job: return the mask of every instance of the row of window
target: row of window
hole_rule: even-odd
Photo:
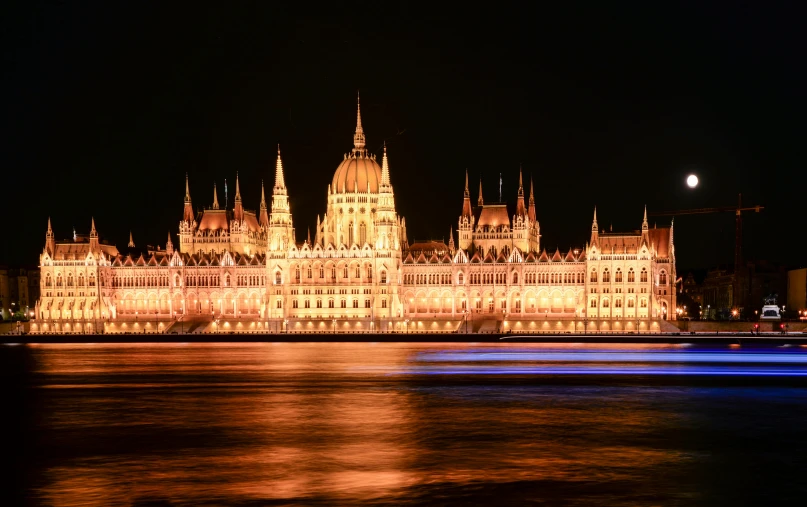
[[[304,308],[311,308],[311,299],[304,299],[302,302]],[[335,299],[327,299],[327,308],[335,308]],[[316,308],[323,308],[323,299],[316,299],[315,302]],[[347,308],[347,299],[340,299],[339,302],[340,308]],[[352,299],[352,308],[359,308],[359,299]],[[364,299],[364,308],[371,308],[371,303],[370,299]],[[299,301],[295,299],[292,302],[292,308],[296,309],[299,308]],[[382,299],[382,308],[387,308],[387,299]],[[281,308],[282,303],[279,299],[277,302],[277,307]]]
[[[295,268],[294,277],[296,283],[301,283],[301,275],[303,274],[300,267]],[[336,281],[337,275],[337,269],[333,267],[329,269],[329,281]],[[350,272],[348,267],[344,267],[342,271],[342,280],[350,280]],[[373,277],[372,267],[366,266],[366,281],[372,281]],[[310,266],[305,270],[306,278],[309,280],[313,278],[314,271]],[[361,267],[355,267],[354,276],[354,280],[361,280]],[[387,273],[383,269],[380,274],[380,283],[384,284],[387,283]],[[282,273],[278,270],[275,274],[275,284],[282,284]],[[318,272],[318,279],[325,279],[325,267],[319,267]]]
[[[605,268],[602,273],[602,283],[610,283],[611,279],[611,274],[608,268]],[[618,268],[614,274],[614,283],[623,283],[623,274],[620,268]],[[667,273],[663,269],[659,274],[659,285],[667,285]],[[592,268],[590,275],[590,283],[598,283],[598,274],[596,268]],[[647,283],[648,279],[648,273],[646,268],[642,268],[640,275],[640,283]],[[630,268],[627,275],[627,283],[635,283],[635,276],[633,268]]]
[[[74,278],[72,273],[69,273],[66,280],[66,284],[68,287],[77,286],[81,287],[85,286],[85,278],[83,274],[79,274],[77,278],[78,283],[74,285]],[[53,287],[53,280],[50,273],[47,273],[44,281],[45,287]],[[64,287],[64,281],[61,273],[58,273],[56,277],[56,287]],[[91,274],[87,280],[87,286],[96,286],[95,274]]]
[[[614,308],[622,308],[622,298],[618,298],[614,300]],[[602,299],[602,308],[610,308],[610,303],[609,299]],[[635,304],[634,298],[633,300],[632,298],[627,300],[627,308],[634,308]],[[640,308],[647,308],[647,299],[643,297],[640,301]],[[593,298],[590,301],[590,308],[597,308],[597,300]]]

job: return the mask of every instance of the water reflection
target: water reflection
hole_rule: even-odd
[[[778,385],[755,387],[714,384],[656,383],[648,377],[629,384],[610,382],[601,355],[612,354],[612,370],[634,363],[677,372],[688,353],[694,368],[704,367],[706,354],[734,353],[677,347],[630,347],[526,345],[353,344],[252,344],[56,345],[27,347],[32,360],[21,378],[29,400],[27,418],[33,426],[29,439],[27,497],[39,505],[129,505],[159,501],[172,505],[263,505],[267,502],[314,504],[498,503],[546,503],[633,505],[681,503],[707,503],[754,498],[740,463],[769,463],[784,438],[791,442],[781,453],[804,446],[807,396],[801,386]],[[804,465],[803,453],[787,464],[755,472],[781,483]],[[785,356],[769,350],[762,355],[789,369],[801,368],[802,355]],[[598,372],[569,382],[550,371],[553,366]],[[724,473],[735,474],[738,484],[723,490]],[[796,479],[778,493],[804,491]],[[752,364],[732,363],[734,369],[762,367],[756,356]],[[734,449],[743,447],[745,461],[737,461]],[[455,370],[455,375],[423,375]],[[479,375],[494,367],[498,375]],[[533,376],[535,368],[550,369]]]

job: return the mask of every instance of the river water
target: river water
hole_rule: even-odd
[[[444,505],[467,504],[522,505],[742,505],[803,504],[807,487],[807,348],[763,349],[625,345],[321,343],[252,343],[248,344],[112,344],[0,346],[5,461],[14,465],[4,473],[4,504],[71,506],[158,505]]]

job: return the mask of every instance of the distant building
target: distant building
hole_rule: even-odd
[[[807,268],[801,268],[788,271],[787,296],[787,304],[792,310],[799,311],[807,310]]]
[[[716,268],[708,271],[701,288],[702,297],[701,310],[703,319],[727,318],[730,314],[735,305],[734,294],[734,275],[731,271],[721,268]]]
[[[39,267],[14,268],[0,267],[0,313],[3,319],[9,319],[12,313],[26,312],[26,317],[33,310],[40,295]]]

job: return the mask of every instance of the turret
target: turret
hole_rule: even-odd
[[[130,230],[129,240],[128,245],[127,243],[128,248],[134,248],[135,246],[135,244],[133,240],[132,232]]]
[[[96,252],[98,249],[98,236],[95,225],[94,216],[91,220],[91,228],[89,237],[90,249],[91,252]]]
[[[48,216],[48,221],[46,235],[46,242],[45,249],[51,257],[54,255],[55,249],[55,240],[53,232],[51,225],[51,220]]]
[[[183,221],[190,223],[194,221],[194,216],[189,189],[188,176],[186,172],[185,193],[184,202]]]
[[[275,183],[273,189],[271,212],[269,216],[269,225],[268,248],[275,251],[287,249],[288,245],[295,241],[294,232],[285,182],[283,165],[279,145],[276,163]]]
[[[244,210],[241,197],[240,190],[238,172],[236,176],[235,205],[234,203],[233,218],[234,220],[240,223],[244,220]]]
[[[591,237],[590,242],[591,246],[596,246],[598,242],[598,227],[597,220],[596,207],[595,206],[591,233]]]
[[[480,176],[479,187],[478,202],[478,206],[483,206],[484,202],[483,200],[482,183],[481,177]]]
[[[217,210],[219,209],[219,205],[217,195],[216,185],[214,181],[213,200],[212,209]]]
[[[536,215],[534,195],[533,186],[533,181],[530,177],[530,191],[529,200],[528,217],[531,222],[536,222]]]
[[[470,197],[468,177],[468,172],[466,168],[465,177],[465,183],[463,203],[461,218],[467,218],[470,220],[472,216],[471,202]],[[481,187],[480,189],[480,197],[481,195]]]
[[[269,220],[266,202],[265,197],[264,183],[262,179],[261,184],[261,197],[259,215],[259,223],[260,227],[265,228],[269,226]]]
[[[527,212],[524,201],[523,177],[522,176],[522,169],[520,166],[519,171],[519,184],[517,196],[517,204],[516,213],[517,217],[527,217]]]
[[[165,248],[166,252],[169,256],[173,254],[173,244],[171,238],[171,234],[169,230],[167,237],[166,247]]]

